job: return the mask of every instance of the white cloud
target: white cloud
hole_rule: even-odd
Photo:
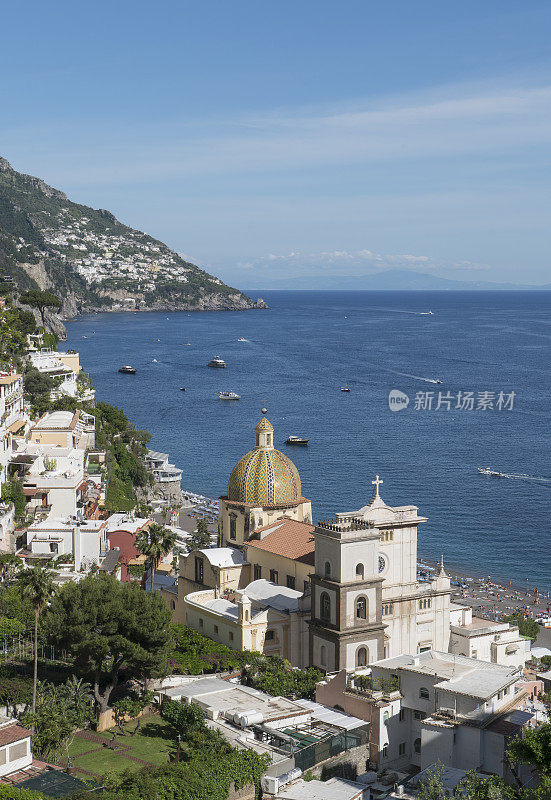
[[[434,93],[396,98],[358,101],[349,107],[296,109],[257,116],[249,115],[223,120],[155,120],[154,128],[147,119],[132,122],[112,121],[109,137],[98,135],[97,121],[86,121],[82,130],[62,119],[63,130],[38,131],[42,142],[41,160],[51,166],[45,178],[57,184],[81,182],[99,184],[141,183],[158,180],[179,181],[189,176],[263,173],[273,171],[424,159],[430,160],[476,154],[495,156],[526,151],[539,146],[547,148],[551,135],[551,86],[527,87],[494,86],[487,88],[469,85],[440,88],[438,98]],[[5,154],[9,156],[11,137],[16,151],[25,143],[25,131],[4,131]],[[29,140],[35,142],[37,131],[35,127]],[[60,149],[60,141],[65,135],[68,139]]]

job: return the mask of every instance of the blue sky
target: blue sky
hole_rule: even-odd
[[[326,275],[360,275],[396,266],[464,280],[550,282],[549,222],[551,209],[549,178],[551,130],[550,2],[393,2],[301,0],[272,2],[139,2],[30,2],[5,6],[2,13],[0,152],[18,170],[38,175],[79,202],[112,210],[123,222],[150,233],[235,285],[256,288],[291,285],[296,274],[307,277],[315,289]]]

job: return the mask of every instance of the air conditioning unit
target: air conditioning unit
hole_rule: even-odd
[[[261,780],[261,787],[263,791],[269,794],[276,794],[279,790],[279,778],[275,776],[264,775]]]

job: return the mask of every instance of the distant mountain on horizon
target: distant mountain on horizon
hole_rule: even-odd
[[[395,290],[537,290],[551,290],[551,284],[539,285],[533,285],[506,283],[496,283],[484,281],[461,281],[408,270],[395,269],[382,271],[374,274],[359,276],[332,276],[283,278],[271,280],[268,285],[263,285],[262,290],[384,290],[388,291]]]

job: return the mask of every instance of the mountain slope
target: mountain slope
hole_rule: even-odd
[[[111,310],[136,306],[145,310],[205,310],[244,309],[265,307],[262,301],[255,302],[239,291],[228,286],[195,265],[185,261],[165,244],[121,223],[109,211],[97,210],[70,201],[64,193],[49,186],[40,179],[17,172],[6,160],[0,157],[0,277],[14,282],[19,289],[38,287],[56,292],[63,300],[62,317],[72,316],[80,311]]]
[[[388,269],[377,273],[352,275],[319,275],[314,279],[311,275],[300,277],[272,279],[265,289],[287,290],[291,288],[295,290],[299,289],[338,290],[371,290],[375,291],[414,290],[432,291],[451,290],[549,290],[550,285],[539,286],[508,283],[494,283],[487,281],[465,281],[447,278],[411,270]]]

